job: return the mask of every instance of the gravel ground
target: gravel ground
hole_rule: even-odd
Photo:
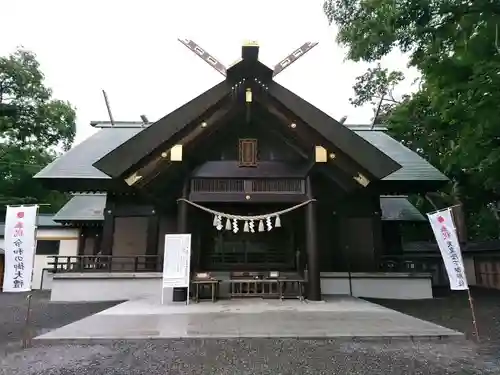
[[[435,298],[431,300],[417,300],[413,301],[395,300],[378,300],[370,299],[370,301],[407,314],[428,321],[465,333],[469,339],[474,340],[473,336],[474,332],[473,328],[471,311],[469,302],[467,292],[463,291],[455,292],[441,290],[434,292]],[[477,288],[472,288],[471,291],[479,335],[480,342],[478,346],[481,353],[496,355],[500,358],[500,291]]]
[[[0,374],[47,375],[91,374],[95,375],[142,374],[215,374],[219,375],[232,374],[316,374],[366,374],[370,375],[413,374],[500,374],[499,348],[500,340],[500,326],[494,317],[500,316],[500,293],[473,291],[481,333],[481,343],[412,343],[404,341],[382,342],[356,342],[340,340],[252,339],[217,340],[169,340],[113,341],[96,345],[38,345],[25,351],[18,349],[22,324],[15,314],[26,303],[18,296],[0,294],[0,346],[11,347],[0,361]],[[389,307],[456,329],[470,332],[470,316],[466,296],[460,294],[430,301],[375,301]],[[36,294],[36,301],[41,301],[40,306],[34,303],[34,316],[38,332],[65,324],[106,307],[111,304],[47,304],[45,295]],[[5,340],[5,332],[11,335]]]
[[[74,303],[70,304],[56,303],[49,303],[50,292],[44,291],[36,291],[32,293],[31,311],[32,333],[33,337],[51,330],[65,325],[113,306],[116,305],[116,302],[92,303]],[[0,355],[13,351],[19,350],[22,345],[22,340],[25,333],[25,322],[27,307],[27,302],[26,297],[29,293],[0,293]]]

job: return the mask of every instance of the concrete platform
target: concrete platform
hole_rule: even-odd
[[[122,339],[207,338],[244,338],[261,337],[284,338],[337,338],[430,340],[441,339],[464,339],[463,334],[398,312],[363,300],[351,297],[338,297],[322,302],[301,302],[297,300],[262,300],[258,299],[222,301],[216,303],[206,302],[187,305],[162,305],[152,300],[128,301],[89,317],[37,337],[34,340],[51,340],[88,341]]]

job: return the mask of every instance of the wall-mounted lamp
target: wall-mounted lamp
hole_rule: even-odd
[[[183,157],[183,146],[179,144],[177,144],[172,147],[170,151],[170,160],[173,161],[182,161]]]
[[[315,146],[315,161],[318,163],[326,163],[327,161],[327,150],[322,146]]]
[[[245,98],[247,103],[251,103],[252,101],[252,93],[251,88],[247,88],[246,91],[246,93]]]

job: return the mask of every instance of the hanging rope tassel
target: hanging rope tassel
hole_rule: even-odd
[[[261,220],[260,220],[258,228],[258,231],[261,232],[265,231],[264,224],[265,223]]]
[[[236,219],[233,219],[232,225],[233,231],[233,233],[237,233],[239,230],[238,223]]]
[[[231,220],[228,218],[226,221],[225,229],[227,230],[231,230],[232,228]]]
[[[245,232],[249,232],[249,225],[247,220],[246,222],[245,220],[244,227],[243,231]]]
[[[275,226],[276,228],[281,227],[281,221],[279,215],[277,215],[275,221]]]
[[[250,220],[249,225],[250,231],[251,233],[255,233],[255,231],[254,220]]]
[[[223,229],[222,221],[222,217],[219,215],[217,215],[217,222],[216,229],[220,231]]]
[[[266,223],[267,231],[271,231],[272,229],[272,223],[271,218],[269,215],[266,219]]]

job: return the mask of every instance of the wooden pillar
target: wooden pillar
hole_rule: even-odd
[[[114,238],[115,220],[114,211],[114,204],[107,201],[105,210],[104,211],[104,220],[102,234],[102,238],[100,244],[100,251],[102,255],[112,255],[113,244]],[[109,195],[106,200],[110,199]]]
[[[321,295],[320,273],[319,260],[319,255],[317,243],[316,202],[312,202],[306,205],[305,219],[306,241],[306,249],[308,264],[308,273],[307,271],[308,279],[308,299],[312,301],[321,301]],[[313,199],[310,177],[306,177],[306,192],[308,199]]]
[[[177,233],[182,234],[188,233],[188,203],[182,200],[178,202],[178,207],[177,228]],[[183,187],[182,192],[181,198],[188,199],[188,182],[186,181]]]
[[[93,234],[94,238],[93,251],[93,255],[97,255],[101,249],[102,235],[103,230],[102,227],[98,227],[95,233]]]
[[[147,231],[146,246],[146,255],[151,256],[158,256],[159,228],[159,217],[157,213],[153,209],[152,215],[148,217]],[[154,258],[149,259],[146,263],[148,269],[155,270],[157,265],[156,259]]]
[[[380,264],[384,249],[382,231],[382,218],[380,202],[380,197],[375,197],[374,210],[372,220],[373,249],[373,256],[374,262],[372,266],[373,267],[372,272],[377,272],[380,268]]]
[[[188,233],[188,204],[184,201],[180,200],[177,204],[178,204],[177,227],[177,234],[184,234]],[[187,200],[188,196],[188,179],[184,184],[181,197]],[[174,296],[177,289],[188,289],[186,288],[174,288]],[[192,253],[191,255],[191,264],[192,262]],[[187,299],[189,300],[189,295],[187,295]]]
[[[88,235],[88,232],[85,227],[83,227],[80,229],[80,233],[78,243],[77,254],[80,255],[85,255],[86,240]]]

